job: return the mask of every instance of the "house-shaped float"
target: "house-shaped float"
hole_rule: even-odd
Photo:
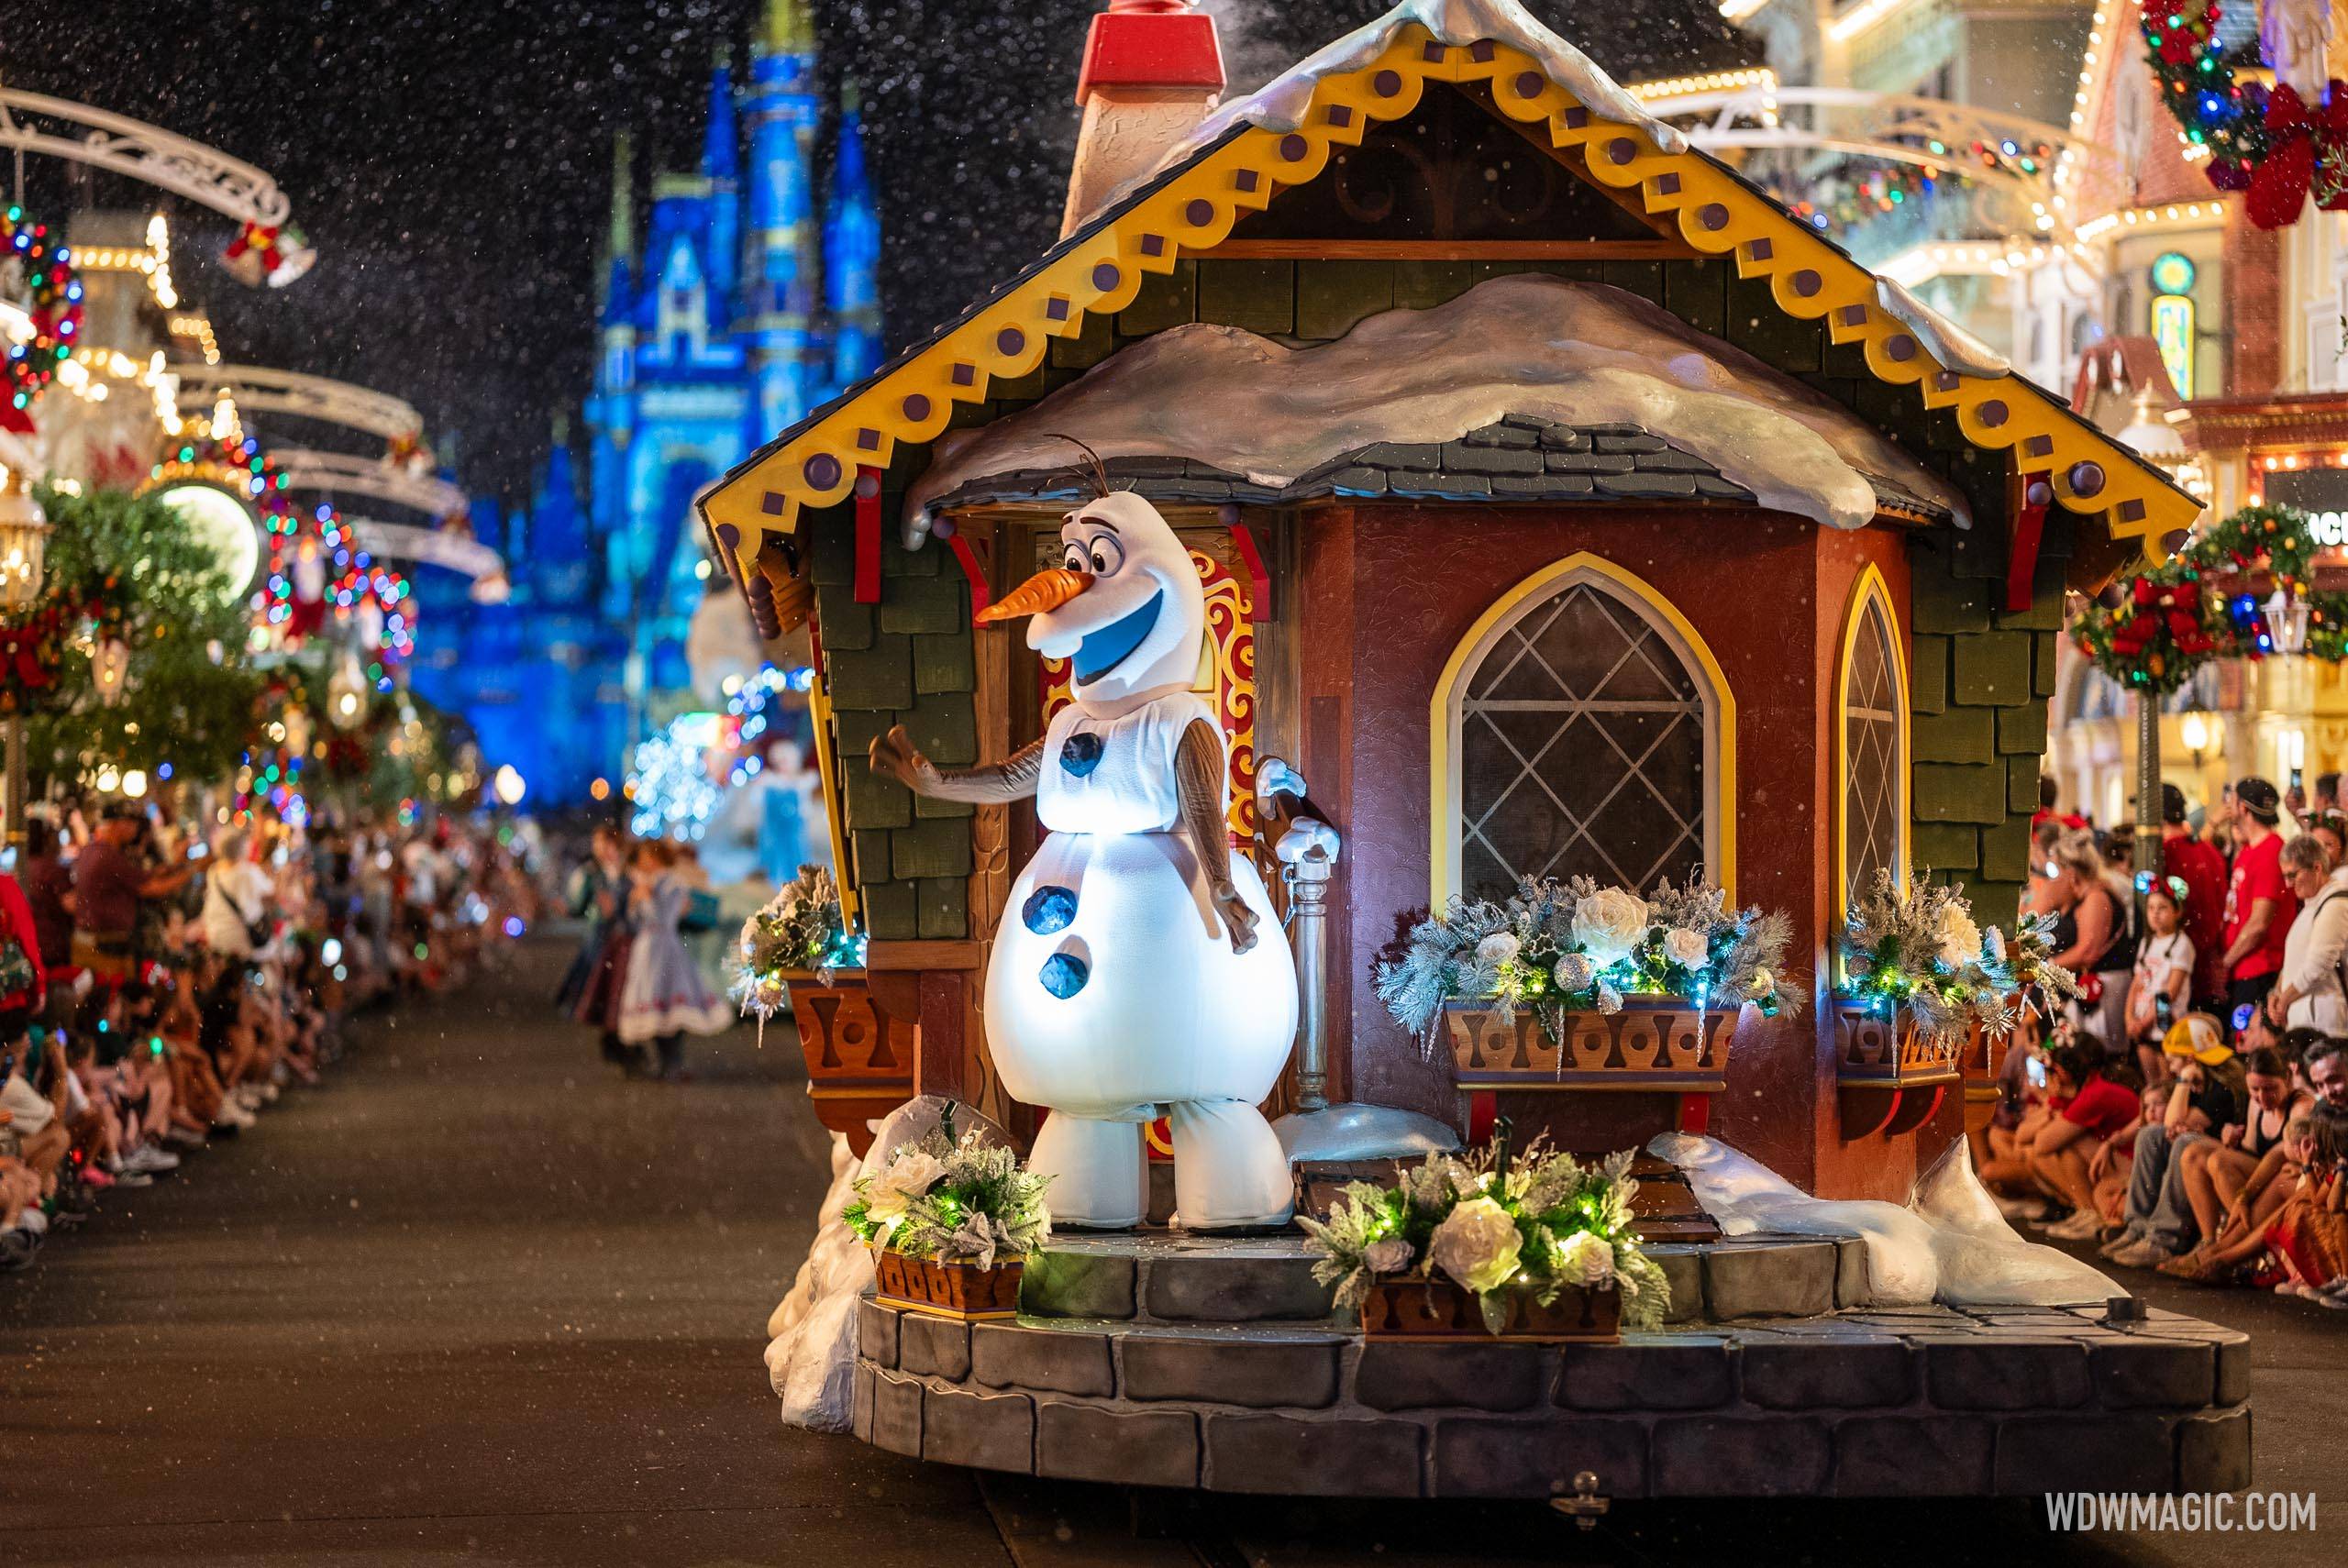
[[[1077,437],[1163,513],[1190,547],[1210,628],[1195,681],[1229,735],[1234,843],[1258,842],[1255,783],[1280,757],[1342,838],[1320,1001],[1336,1098],[1469,1126],[1475,1081],[1390,1021],[1373,991],[1373,961],[1409,913],[1537,871],[1644,885],[1699,873],[1787,912],[1822,1004],[1829,934],[1848,890],[1883,866],[1926,865],[1966,879],[1989,919],[2012,906],[2036,791],[2062,597],[2191,521],[2194,501],[1698,151],[1509,0],[1415,0],[1202,121],[1221,73],[1206,18],[1164,0],[1121,0],[1095,22],[1066,239],[987,301],[769,446],[703,497],[713,540],[770,634],[812,612],[836,852],[870,951],[863,992],[836,988],[798,1012],[820,1114],[850,1139],[916,1089],[973,1101],[1018,1132],[1034,1120],[1002,1093],[978,1000],[1013,874],[1036,846],[1027,807],[945,805],[871,774],[867,748],[896,723],[942,766],[997,760],[1039,734],[1069,677],[972,611],[1060,557]],[[1857,1237],[1667,1241],[1642,1220],[1672,1292],[1665,1332],[1567,1346],[1356,1339],[1299,1237],[1061,1236],[1028,1264],[1015,1315],[964,1323],[802,1276],[769,1354],[788,1412],[922,1459],[1059,1477],[1231,1491],[1415,1496],[2008,1494],[2070,1488],[2231,1489],[2249,1484],[2243,1337],[2182,1319],[2107,1322],[2103,1305],[1996,1309],[1875,1257]],[[1816,1006],[1800,1021],[1742,1010],[1723,1073],[1705,1048],[1653,1091],[1515,1096],[1572,1148],[1612,1149],[1689,1116],[1813,1193],[1905,1197],[1912,1173],[1956,1132],[1956,1099]],[[1294,1068],[1268,1110],[1299,1102]]]
[[[769,626],[813,610],[838,863],[869,943],[871,1004],[826,1103],[846,1128],[916,1088],[958,1095],[1015,1122],[991,1072],[979,978],[1010,879],[1036,837],[1029,811],[922,801],[865,766],[869,743],[898,723],[941,765],[997,759],[1040,734],[1067,675],[971,613],[1056,557],[1083,442],[1178,526],[1204,583],[1212,629],[1199,677],[1230,736],[1235,843],[1252,838],[1259,761],[1284,758],[1345,838],[1326,976],[1333,1094],[1465,1122],[1452,1063],[1395,1026],[1373,995],[1373,962],[1413,912],[1542,873],[1645,887],[1697,873],[1790,919],[1823,1003],[1838,911],[1877,867],[1917,865],[1967,882],[1985,922],[2008,918],[2022,875],[2064,597],[2190,524],[2198,504],[2151,467],[1700,151],[1512,3],[1416,0],[1137,155],[1185,84],[1202,110],[1215,84],[1165,49],[1123,135],[1099,134],[1137,56],[1097,45],[1088,58],[1088,114],[1066,238],[987,299],[760,449],[701,499],[714,544]],[[1853,1063],[1829,1006],[1793,1021],[1746,1014],[1708,1111],[1711,1131],[1819,1195],[1897,1197],[1958,1122],[1943,1084],[1895,1104],[1837,1094]],[[1581,1100],[1568,1143],[1600,1150],[1655,1131],[1654,1096]]]

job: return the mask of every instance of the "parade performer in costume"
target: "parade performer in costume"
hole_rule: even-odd
[[[1032,615],[1026,642],[1047,657],[1071,660],[1073,701],[1053,717],[1045,737],[994,766],[943,772],[914,749],[902,726],[873,742],[871,766],[925,796],[985,804],[1033,797],[1048,836],[1015,882],[995,937],[984,990],[987,1033],[1006,1089],[1052,1112],[1036,1138],[1030,1164],[1049,1174],[1055,1223],[1108,1229],[1137,1225],[1146,1209],[1142,1125],[1165,1113],[1172,1129],[1178,1220],[1194,1230],[1284,1223],[1292,1203],[1290,1165],[1257,1106],[1274,1084],[1291,1045],[1299,1009],[1293,961],[1255,866],[1229,846],[1226,745],[1210,707],[1191,691],[1206,624],[1202,591],[1187,549],[1156,509],[1137,493],[1110,491],[1101,476],[1101,494],[1063,519],[1063,566],[1045,570],[976,617],[982,624]]]

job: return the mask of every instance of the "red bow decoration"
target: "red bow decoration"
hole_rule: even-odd
[[[2128,659],[2141,657],[2156,635],[2165,629],[2183,655],[2199,655],[2211,651],[2215,644],[2202,623],[2200,585],[2196,580],[2165,586],[2140,577],[2133,585],[2134,613],[2112,631],[2113,652]]]
[[[15,684],[28,690],[43,690],[51,683],[51,675],[44,660],[47,633],[39,627],[0,628],[0,664],[10,668]]]
[[[249,286],[260,283],[282,266],[285,259],[279,243],[281,228],[248,222],[221,253],[232,275]]]

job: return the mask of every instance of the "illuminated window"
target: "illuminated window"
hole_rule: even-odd
[[[1896,620],[1879,572],[1870,566],[1855,589],[1845,621],[1838,676],[1839,773],[1837,834],[1838,887],[1845,902],[1872,884],[1878,871],[1888,867],[1904,878],[1907,810],[1907,690]]]
[[[1682,615],[1644,582],[1597,558],[1582,554],[1535,575],[1496,603],[1456,650],[1435,693],[1435,900],[1506,893],[1523,878],[1582,876],[1642,890],[1694,875],[1732,882],[1733,705],[1717,668]]]
[[[2195,357],[2196,308],[2192,298],[2177,294],[2155,295],[2151,305],[2151,332],[2173,385],[2180,398],[2190,399],[2195,395],[2194,360]]]

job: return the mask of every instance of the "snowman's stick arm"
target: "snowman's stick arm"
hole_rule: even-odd
[[[896,726],[872,743],[869,758],[873,769],[896,779],[917,793],[936,799],[980,804],[994,804],[1032,798],[1037,791],[1044,742],[1033,741],[1000,763],[966,769],[940,769],[914,748],[903,726]]]
[[[1176,774],[1181,819],[1191,839],[1209,884],[1212,903],[1226,925],[1233,952],[1245,953],[1255,944],[1256,914],[1239,896],[1232,878],[1230,844],[1224,823],[1224,793],[1227,760],[1222,735],[1208,721],[1195,719],[1184,733],[1177,753]]]

